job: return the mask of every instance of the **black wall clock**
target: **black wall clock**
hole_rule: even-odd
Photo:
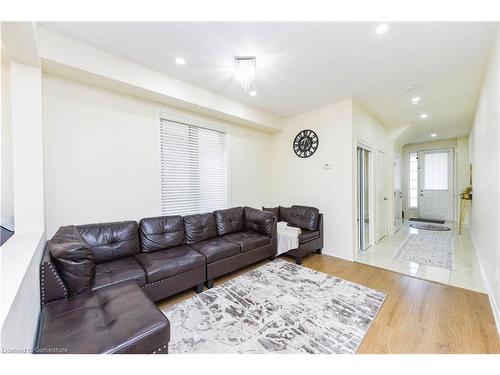
[[[298,133],[294,140],[293,145],[293,149],[296,155],[302,158],[307,158],[314,154],[318,147],[319,143],[319,139],[316,133],[312,130],[306,129]]]

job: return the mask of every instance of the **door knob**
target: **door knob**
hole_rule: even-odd
[[[389,199],[386,197],[384,197],[384,201],[387,201]]]

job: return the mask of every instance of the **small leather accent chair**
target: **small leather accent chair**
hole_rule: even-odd
[[[324,243],[323,236],[323,214],[319,213],[318,209],[314,207],[294,205],[290,207],[277,206],[279,207],[267,208],[263,207],[262,209],[269,212],[279,221],[286,221],[289,226],[300,228],[302,233],[299,236],[299,248],[290,250],[286,253],[294,257],[297,264],[302,264],[302,258],[314,252],[321,254]]]

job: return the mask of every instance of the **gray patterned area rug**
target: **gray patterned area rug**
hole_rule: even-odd
[[[164,310],[171,324],[171,340],[169,344],[169,353],[355,353],[384,301],[386,294],[357,284],[281,260],[276,260],[262,266],[255,270],[233,279]]]
[[[395,258],[410,261],[425,265],[451,269],[452,265],[452,255],[453,241],[451,237],[428,235],[420,233],[418,234],[411,233],[405,240],[400,247]]]

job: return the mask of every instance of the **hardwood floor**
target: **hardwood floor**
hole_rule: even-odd
[[[359,348],[358,353],[500,353],[500,341],[487,295],[480,293],[429,281],[419,279],[359,263],[355,263],[329,256],[316,254],[304,259],[303,266],[333,275],[387,293],[387,298]],[[189,291],[160,302],[158,307],[163,308],[188,298],[196,293]],[[219,284],[228,279],[256,268],[266,262],[264,261],[216,280],[215,284]]]

